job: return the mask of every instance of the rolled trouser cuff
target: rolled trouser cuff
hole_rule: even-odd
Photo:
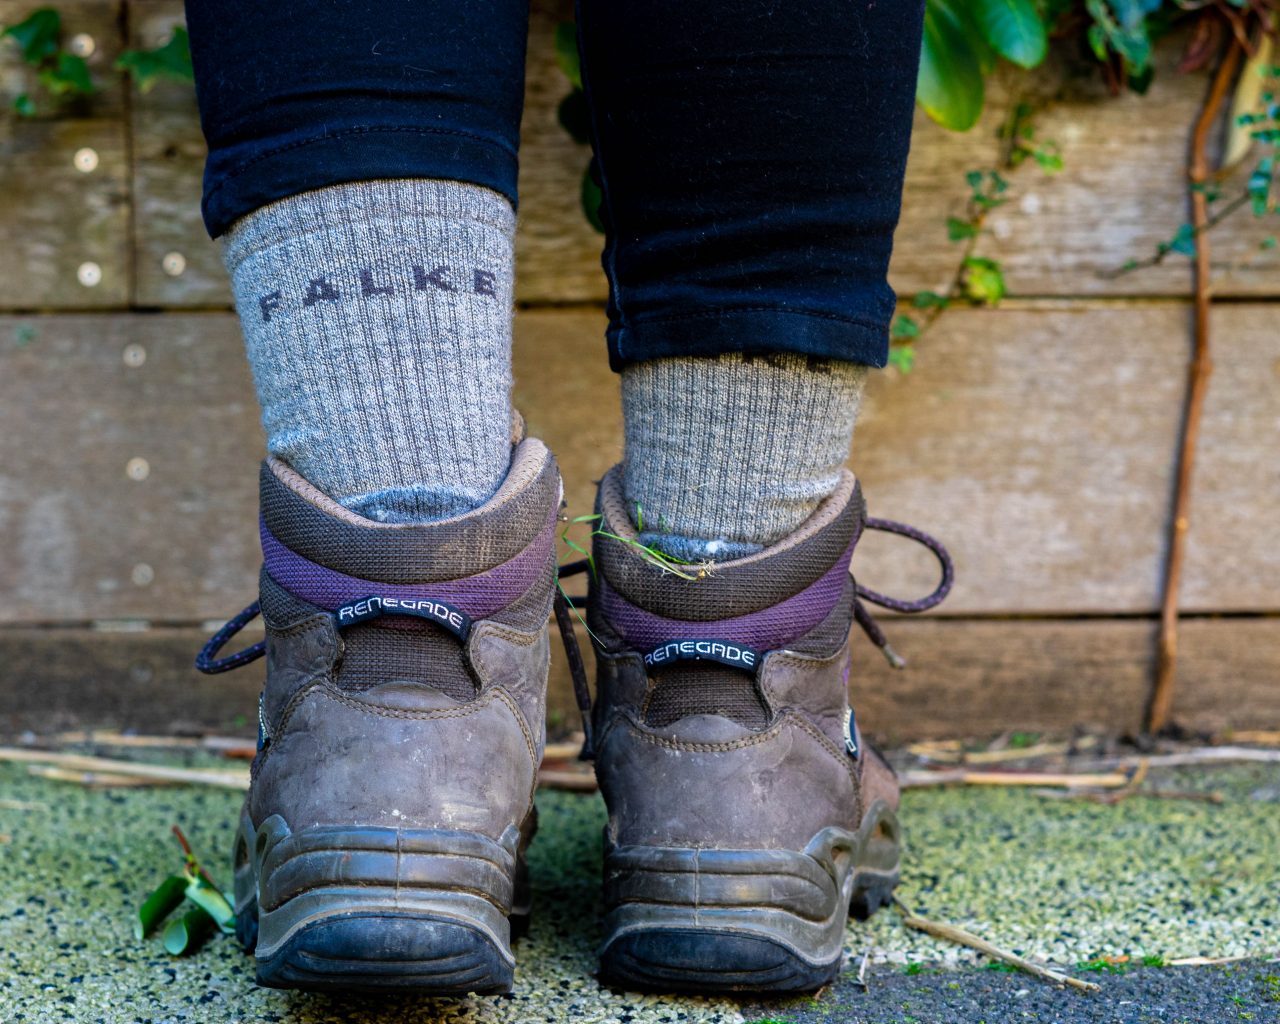
[[[224,234],[236,220],[278,199],[345,182],[408,178],[457,180],[486,187],[503,195],[516,206],[517,153],[498,141],[450,129],[395,125],[355,127],[289,141],[264,152],[246,147],[224,150],[211,157],[205,172],[205,191],[202,207],[206,227],[213,238]]]
[[[611,323],[607,335],[611,367],[618,372],[628,363],[669,357],[714,356],[730,353],[789,352],[877,367],[886,366],[889,348],[889,320],[873,315],[861,316],[778,308],[728,309],[706,310],[679,316],[643,319],[637,322]]]

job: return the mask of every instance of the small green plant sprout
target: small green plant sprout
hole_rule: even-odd
[[[38,84],[56,100],[92,95],[96,90],[84,58],[63,49],[61,16],[56,9],[40,8],[18,23],[5,27],[0,37],[11,39],[17,45],[23,62],[36,70]],[[34,117],[38,112],[38,104],[28,92],[22,92],[14,98],[12,107],[20,117]]]
[[[194,75],[187,30],[181,26],[175,26],[168,40],[160,46],[149,50],[127,50],[121,53],[116,62],[115,67],[130,74],[138,88],[144,93],[150,91],[159,80],[166,79],[193,83]]]
[[[1141,959],[1142,965],[1146,967],[1164,967],[1168,965],[1167,959],[1162,954],[1146,954]]]
[[[216,930],[228,935],[234,932],[234,912],[225,895],[196,859],[183,832],[175,824],[172,831],[182,849],[185,860],[182,871],[166,878],[144,901],[139,908],[134,923],[135,938],[142,940],[154,931],[175,911],[186,905],[190,905],[181,916],[170,921],[162,931],[162,944],[171,955],[180,955],[193,952]]]
[[[918,962],[907,962],[902,970],[904,974],[912,976],[919,975],[924,972],[924,965]]]
[[[1130,956],[1102,956],[1078,962],[1075,967],[1081,971],[1103,973],[1120,974],[1124,973],[1130,965],[1131,960]]]

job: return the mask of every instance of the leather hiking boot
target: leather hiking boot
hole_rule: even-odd
[[[524,852],[535,828],[534,795],[543,746],[549,615],[555,590],[554,530],[562,493],[556,464],[541,442],[526,439],[515,447],[509,475],[491,501],[467,515],[428,524],[380,524],[363,519],[328,499],[284,463],[269,459],[261,473],[263,567],[259,602],[266,628],[267,677],[260,705],[260,738],[234,851],[235,906],[239,939],[255,954],[259,984],[308,989],[410,989],[435,994],[509,991],[513,977],[512,931],[530,911]],[[260,647],[215,662],[218,648],[259,610],[253,605],[212,639],[200,657],[203,670],[219,671],[251,660]]]
[[[832,980],[840,967],[846,916],[866,917],[889,902],[898,879],[901,848],[896,775],[862,739],[848,701],[849,635],[855,616],[886,647],[859,596],[907,611],[940,602],[950,584],[950,563],[937,543],[896,524],[867,520],[858,482],[846,471],[837,490],[799,530],[756,555],[703,567],[673,564],[640,547],[626,511],[620,471],[614,468],[601,483],[588,614],[598,662],[598,701],[593,715],[596,770],[608,811],[604,857],[605,937],[600,954],[603,978],[620,986],[670,990],[812,990]],[[859,588],[849,573],[850,554],[867,524],[906,533],[930,544],[944,564],[944,584],[932,597],[911,606]]]

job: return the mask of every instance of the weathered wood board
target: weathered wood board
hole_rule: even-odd
[[[1045,108],[1034,118],[1037,139],[1057,143],[1066,169],[1047,177],[1031,159],[1009,173],[1011,201],[993,213],[978,252],[1003,261],[1012,296],[1186,295],[1190,284],[1186,258],[1173,256],[1164,265],[1112,280],[1099,275],[1131,259],[1147,257],[1185,221],[1184,159],[1187,133],[1204,91],[1204,77],[1177,75],[1175,67],[1182,41],[1177,35],[1160,43],[1159,72],[1149,95],[1110,97],[1087,63],[1068,75],[1059,64],[1028,77],[1008,70],[992,85],[992,99],[981,125],[965,135],[946,132],[918,113],[892,272],[893,284],[904,294],[945,287],[955,268],[959,247],[946,242],[946,217],[963,212],[966,171],[998,166],[1002,144],[997,134],[1012,104],[1024,98]],[[586,224],[579,206],[580,184],[589,149],[571,141],[558,123],[555,110],[569,88],[553,57],[554,26],[572,16],[568,0],[535,0],[531,17],[526,105],[522,131],[520,230],[518,242],[518,300],[530,304],[603,301],[606,289],[599,262],[601,238]],[[164,84],[134,101],[135,185],[137,208],[138,300],[144,306],[223,305],[229,300],[218,258],[198,219],[203,148],[190,87]],[[1258,248],[1276,226],[1240,213],[1213,232],[1215,278],[1221,295],[1280,295],[1280,250]],[[131,9],[137,37],[150,45],[162,40],[182,12],[178,0],[132,0]],[[186,270],[171,278],[161,267],[166,254],[182,254]],[[1223,185],[1224,195],[1242,186],[1250,167],[1244,165]]]
[[[127,304],[131,285],[129,181],[121,83],[112,66],[120,52],[119,3],[80,0],[60,5],[66,46],[78,36],[99,93],[91,98],[60,103],[48,97],[38,85],[35,70],[23,64],[11,39],[0,42],[0,172],[0,309],[84,309],[118,307]],[[38,5],[0,0],[0,25],[10,25],[25,18]],[[36,101],[39,114],[31,119],[18,118],[10,109],[15,97],[26,91]]]
[[[872,385],[854,450],[874,514],[900,518],[940,534],[957,558],[958,582],[945,614],[1095,614],[1155,610],[1178,412],[1186,362],[1185,309],[1176,303],[957,310],[947,315],[923,344],[918,369],[904,378],[886,372]],[[0,548],[17,555],[0,563],[0,623],[126,619],[191,622],[229,614],[250,599],[258,556],[255,532],[255,465],[263,442],[234,318],[229,314],[0,317]],[[1280,548],[1274,536],[1280,489],[1277,389],[1280,343],[1270,307],[1231,304],[1215,313],[1222,368],[1210,387],[1184,606],[1194,612],[1280,610]],[[570,516],[590,512],[594,482],[619,456],[617,381],[604,364],[601,314],[546,311],[517,316],[517,399],[532,427],[560,453]],[[889,593],[923,593],[932,586],[934,569],[927,554],[899,541],[873,534],[854,562],[861,579]]]
[[[852,698],[866,732],[893,743],[924,738],[988,736],[1006,729],[1065,732],[1077,726],[1113,734],[1140,729],[1147,692],[1155,623],[1141,620],[982,621],[932,619],[892,623],[893,643],[911,662],[905,671],[893,672],[870,646],[853,637],[856,662]],[[195,628],[153,629],[140,632],[104,632],[79,628],[40,629],[0,628],[0,734],[91,727],[123,727],[143,732],[208,731],[252,733],[257,696],[262,681],[262,663],[215,677],[200,676],[192,667],[193,656],[207,634]],[[1280,618],[1191,620],[1183,624],[1175,718],[1184,727],[1199,731],[1280,727]],[[557,736],[577,728],[579,720],[559,643],[554,641],[548,728]]]

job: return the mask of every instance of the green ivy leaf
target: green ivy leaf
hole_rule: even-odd
[[[915,357],[914,345],[906,344],[892,346],[888,355],[888,363],[903,374],[910,373],[914,367]]]
[[[194,75],[187,31],[183,26],[175,26],[169,39],[163,46],[150,50],[128,50],[121,53],[114,66],[130,74],[141,92],[147,92],[162,78],[189,82],[194,81]]]
[[[581,205],[590,224],[598,233],[605,234],[605,228],[600,212],[603,199],[602,191],[594,173],[594,159],[588,163],[583,176],[581,190]]]
[[[971,301],[988,305],[997,305],[1005,294],[1006,286],[1002,268],[997,261],[983,257],[969,257],[964,260],[964,293]]]
[[[1195,232],[1193,226],[1188,223],[1182,223],[1173,237],[1164,245],[1164,249],[1188,256],[1195,256]]]
[[[917,84],[917,100],[929,116],[944,127],[958,131],[968,130],[976,123],[983,109],[985,89],[981,67],[981,53],[950,0],[926,0],[923,45]]]
[[[919,336],[921,331],[919,324],[911,317],[905,314],[899,314],[892,322],[890,330],[891,340],[895,342],[911,340]]]
[[[69,53],[59,52],[53,66],[42,70],[39,74],[39,79],[52,95],[58,96],[73,95],[91,95],[95,90],[88,67],[83,58]]]
[[[558,106],[557,115],[560,124],[575,142],[585,144],[590,142],[590,119],[588,105],[583,90],[575,89],[564,97]]]
[[[61,30],[61,21],[59,13],[51,8],[42,8],[35,11],[20,23],[4,28],[2,35],[14,39],[20,48],[23,60],[29,64],[38,65],[57,52]]]
[[[965,240],[978,235],[978,227],[972,222],[949,216],[946,223],[948,238],[952,242]]]
[[[37,113],[37,109],[36,105],[30,96],[24,92],[15,97],[13,104],[13,108],[18,116],[26,118],[33,117]]]
[[[575,22],[560,22],[556,27],[555,36],[555,52],[557,64],[573,86],[579,90],[583,89]]]
[[[1043,61],[1047,53],[1047,30],[1033,0],[971,0],[971,9],[985,38],[997,53],[1023,68],[1033,68]]]
[[[1274,162],[1272,157],[1266,157],[1260,161],[1249,177],[1246,188],[1250,198],[1252,210],[1255,216],[1261,216],[1267,212],[1273,178],[1273,172]]]
[[[944,309],[948,307],[949,303],[947,296],[926,290],[919,292],[913,297],[912,304],[916,309],[926,309],[935,308]]]
[[[1032,156],[1041,169],[1047,174],[1056,174],[1064,169],[1064,162],[1057,144],[1052,142],[1048,142],[1035,149]]]

